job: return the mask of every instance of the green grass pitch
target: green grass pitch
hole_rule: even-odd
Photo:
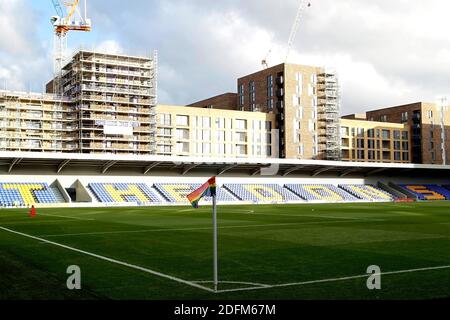
[[[38,217],[29,218],[27,209],[0,210],[0,299],[437,299],[450,297],[450,203],[446,202],[428,203],[387,203],[303,205],[258,205],[219,206],[219,293],[212,292],[212,230],[211,207],[204,206],[196,210],[189,207],[170,207],[38,209]],[[67,268],[70,264],[81,267],[81,290],[70,291],[66,288]],[[367,290],[367,269],[369,265],[377,265],[382,269],[381,290]]]

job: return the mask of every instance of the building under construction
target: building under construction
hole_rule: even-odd
[[[48,94],[42,95],[26,93],[0,92],[0,120],[1,124],[0,149],[7,151],[32,151],[90,153],[109,153],[156,154],[156,116],[155,112],[157,83],[157,54],[150,58],[107,54],[88,51],[78,51],[63,68],[61,74],[46,85]],[[61,94],[54,94],[55,88],[60,88]]]

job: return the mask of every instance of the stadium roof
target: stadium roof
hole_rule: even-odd
[[[164,171],[177,172],[181,175],[192,174],[201,172],[218,175],[229,174],[244,174],[250,176],[277,176],[308,175],[314,177],[322,175],[341,177],[354,175],[367,177],[372,175],[395,176],[409,176],[414,175],[423,177],[434,176],[442,178],[450,178],[450,166],[444,165],[403,164],[385,163],[347,162],[312,160],[278,159],[218,158],[190,157],[118,155],[108,154],[80,154],[58,153],[8,152],[0,152],[0,170],[4,173],[13,173],[24,170],[34,170],[38,168],[48,168],[56,174],[64,174],[64,170],[70,169],[79,169],[91,171],[96,174],[106,174],[115,171],[139,173],[143,175]]]

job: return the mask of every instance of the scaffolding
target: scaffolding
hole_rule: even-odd
[[[334,160],[339,161],[341,157],[340,144],[341,144],[340,133],[340,123],[339,119],[340,115],[340,96],[338,79],[336,74],[333,70],[325,69],[322,73],[318,74],[317,80],[318,84],[318,101],[317,105],[318,115],[318,126],[319,132],[318,137],[319,153],[324,155],[327,160]]]
[[[79,153],[113,153],[156,154],[156,116],[155,109],[157,98],[157,55],[156,51],[151,58],[102,53],[88,50],[80,50],[74,54],[69,63],[62,69],[62,81],[63,95],[70,98],[76,106],[77,111],[79,135]],[[117,135],[110,131],[113,126],[117,126]]]

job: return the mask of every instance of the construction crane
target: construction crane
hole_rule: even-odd
[[[311,7],[311,3],[304,0],[301,0],[297,12],[294,22],[293,26],[292,27],[287,46],[287,50],[284,63],[285,62],[286,63],[289,56],[290,51],[294,43],[298,30],[300,26],[301,19],[305,10],[310,7]],[[267,59],[270,54],[272,50],[271,48],[262,62],[261,61],[263,68],[267,69],[269,67]]]
[[[63,7],[59,0],[52,0],[53,5],[57,14],[57,15],[51,17],[51,22],[54,28],[54,79],[58,79],[61,74],[65,61],[65,55],[67,48],[67,36],[69,31],[79,31],[90,32],[92,28],[92,24],[91,20],[87,18],[87,0],[84,0],[83,12],[80,11],[79,6],[79,0],[75,0],[72,2],[65,2],[64,5],[66,9],[66,13],[64,13]],[[54,81],[54,94],[62,94],[62,87],[59,85],[60,81]]]

